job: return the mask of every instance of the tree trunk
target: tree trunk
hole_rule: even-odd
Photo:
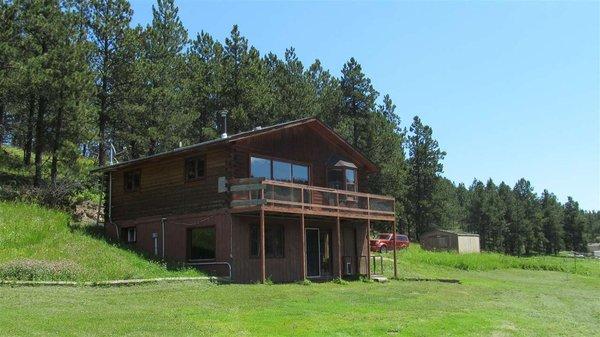
[[[35,141],[35,169],[34,186],[39,187],[42,182],[42,158],[44,147],[44,131],[45,127],[44,118],[45,117],[47,101],[43,94],[40,96],[39,101],[36,124]]]
[[[358,129],[357,120],[354,120],[353,125],[353,146],[356,148],[358,148]]]
[[[4,102],[0,102],[0,148],[1,148],[4,142],[4,133],[5,115],[5,109]]]
[[[157,145],[157,141],[154,139],[150,139],[149,149],[148,150],[147,155],[154,155],[156,152]]]
[[[33,142],[34,123],[35,107],[36,107],[35,103],[35,99],[33,95],[32,95],[29,101],[29,108],[27,120],[27,129],[25,142],[24,153],[24,157],[23,162],[26,167],[29,167],[31,164],[31,158]]]
[[[52,152],[51,175],[51,181],[52,185],[56,184],[57,173],[58,157],[58,151],[60,147],[61,136],[62,128],[63,120],[62,122],[63,116],[63,107],[59,107],[55,123],[54,138],[52,148]]]
[[[98,162],[100,167],[105,166],[106,156],[106,126],[107,122],[106,109],[104,94],[101,99],[101,105],[99,115],[99,137],[98,158]]]

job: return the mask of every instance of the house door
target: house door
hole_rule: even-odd
[[[312,228],[306,228],[306,249],[307,277],[316,277],[320,276],[320,265],[319,230]]]
[[[342,232],[343,244],[343,271],[345,275],[355,275],[357,271],[357,256],[356,233],[356,229],[349,227],[344,227]]]
[[[306,228],[306,249],[307,277],[313,277],[330,276],[332,269],[332,251],[331,230],[324,230],[316,228]]]

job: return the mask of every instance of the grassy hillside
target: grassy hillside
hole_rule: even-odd
[[[69,215],[63,212],[48,209],[32,204],[9,202],[0,202],[0,279],[66,280],[93,281],[120,279],[176,276],[196,276],[200,274],[193,270],[169,270],[160,263],[151,261],[133,252],[123,249],[89,233],[89,228],[71,226]]]

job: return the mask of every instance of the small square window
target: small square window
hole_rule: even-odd
[[[185,164],[185,170],[186,180],[189,181],[197,179],[204,177],[205,173],[205,161],[204,157],[195,157],[186,159]]]
[[[124,187],[125,191],[130,192],[136,191],[139,190],[141,183],[141,171],[137,170],[138,171],[133,171],[125,172],[124,175]]]
[[[136,231],[136,227],[129,227],[125,228],[121,228],[121,238],[123,242],[128,243],[135,243],[137,238]]]

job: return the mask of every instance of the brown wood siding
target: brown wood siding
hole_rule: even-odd
[[[308,126],[301,126],[287,129],[257,137],[248,138],[237,142],[233,147],[232,157],[232,173],[237,178],[249,178],[249,157],[253,155],[277,158],[310,165],[311,185],[327,187],[326,175],[327,169],[327,161],[333,156],[337,156],[351,162],[351,155],[338,146],[322,137],[318,133]],[[355,162],[358,167],[358,190],[362,192],[368,192],[365,170],[360,164]]]
[[[229,161],[229,153],[226,147],[220,147],[183,156],[170,157],[159,161],[149,162],[130,167],[112,173],[112,221],[118,221],[156,215],[166,216],[175,214],[196,213],[226,207],[226,193],[218,193],[218,177],[228,175],[227,165]],[[186,183],[184,172],[186,158],[192,157],[204,154],[206,159],[205,174],[204,178]],[[141,182],[139,190],[127,193],[124,189],[124,173],[132,170],[141,170]]]
[[[164,234],[165,260],[180,263],[187,262],[188,254],[188,231],[193,228],[202,227],[214,227],[216,236],[215,259],[201,262],[230,262],[231,232],[230,214],[221,211],[203,213],[179,215],[165,218],[165,230]],[[154,245],[153,232],[158,234],[158,253],[156,257],[161,258],[162,252],[163,234],[161,224],[161,217],[142,217],[134,220],[127,220],[117,223],[107,224],[105,229],[108,236],[114,240],[118,240],[117,229],[136,227],[136,242],[129,245],[133,249],[141,251],[154,257]],[[211,272],[215,270],[219,276],[226,276],[228,272],[227,267],[220,265],[214,265],[199,268]]]
[[[265,222],[267,227],[274,224],[284,226],[284,258],[266,258],[266,275],[274,282],[290,282],[302,280],[302,257],[305,252],[301,242],[301,232],[300,217],[276,217],[267,215]],[[259,263],[259,258],[250,256],[250,226],[259,222],[258,216],[232,216],[232,234],[232,265],[234,282],[247,283],[257,282],[260,276]],[[366,222],[351,222],[341,221],[341,228],[342,233],[346,230],[356,230],[356,247],[347,247],[347,243],[342,240],[342,257],[346,251],[356,251],[359,257],[367,254],[368,244],[366,237]],[[305,221],[305,228],[312,228],[329,229],[332,233],[332,240],[335,240],[335,219],[307,219]],[[365,260],[358,259],[353,261],[353,268],[366,274]],[[337,268],[336,251],[334,250],[332,270],[334,275]]]
[[[300,240],[300,219],[290,218],[283,219],[267,216],[265,222],[267,227],[274,224],[282,225],[284,230],[284,258],[266,258],[266,276],[275,282],[291,282],[301,279],[301,256],[302,252]],[[233,221],[232,256],[233,278],[234,282],[249,283],[258,281],[260,276],[259,264],[260,262],[259,258],[250,256],[250,226],[259,222],[259,218],[250,216],[233,216]]]

